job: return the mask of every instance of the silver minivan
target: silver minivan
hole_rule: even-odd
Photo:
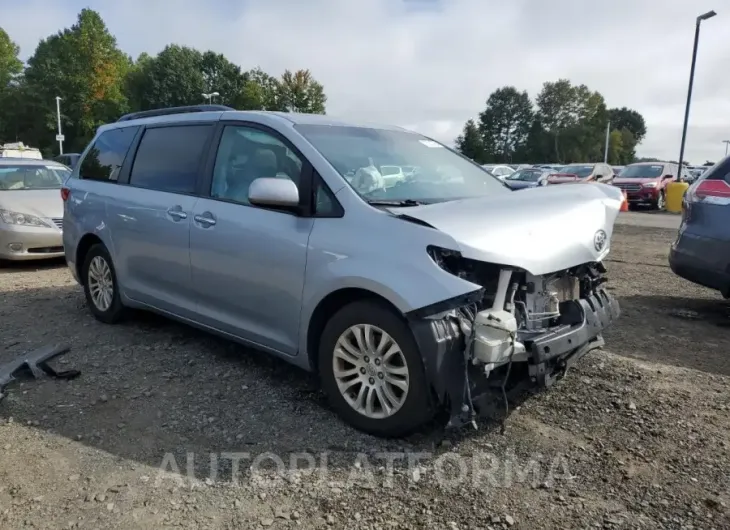
[[[69,267],[85,291],[90,310],[99,321],[118,323],[128,308],[145,308],[264,351],[317,373],[334,409],[352,426],[376,435],[401,436],[428,422],[438,410],[446,409],[452,426],[471,423],[488,401],[524,384],[547,386],[563,375],[572,362],[603,344],[601,331],[619,316],[618,302],[606,291],[603,260],[609,252],[612,229],[623,199],[619,190],[605,185],[539,187],[515,193],[476,164],[434,140],[400,128],[351,123],[324,116],[268,112],[240,112],[215,105],[140,112],[100,128],[61,192],[64,203],[64,248]],[[385,186],[378,167],[414,167],[413,172],[392,186]]]

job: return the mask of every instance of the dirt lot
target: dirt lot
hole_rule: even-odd
[[[70,382],[49,380],[15,382],[0,407],[0,528],[326,528],[730,528],[730,335],[728,306],[718,295],[675,278],[666,265],[667,248],[674,234],[672,230],[619,225],[610,259],[611,284],[624,309],[620,323],[606,335],[607,350],[592,354],[552,390],[514,405],[503,435],[494,424],[481,424],[478,431],[444,434],[438,426],[398,443],[367,437],[345,426],[327,407],[311,377],[287,365],[163,319],[145,315],[115,328],[97,323],[85,309],[81,291],[62,264],[11,267],[0,271],[0,363],[47,342],[68,342],[73,348],[59,367],[82,369],[82,377]],[[238,467],[227,453],[241,453]]]

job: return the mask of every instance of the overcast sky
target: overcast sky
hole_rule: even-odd
[[[286,69],[309,68],[328,94],[327,114],[402,125],[451,143],[467,119],[477,116],[493,89],[510,84],[535,96],[544,82],[564,77],[603,93],[609,107],[627,106],[640,112],[647,119],[648,135],[638,150],[639,155],[677,160],[678,156],[696,16],[714,8],[718,16],[702,24],[686,154],[692,164],[717,159],[724,154],[724,140],[730,137],[730,0],[611,0],[604,2],[581,0],[189,0],[24,0],[20,2],[0,0],[0,24],[20,46],[23,60],[32,54],[40,39],[74,23],[78,11],[86,5],[100,12],[122,49],[136,58],[140,52],[157,53],[169,42],[220,52],[247,70],[258,65],[276,76]]]

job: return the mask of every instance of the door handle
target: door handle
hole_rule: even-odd
[[[179,208],[181,207],[175,207],[167,210],[167,214],[171,217],[176,221],[182,220],[187,218],[187,213],[186,213]]]
[[[198,223],[206,227],[212,226],[216,224],[216,221],[210,214],[206,213],[202,215],[195,215],[194,220]]]

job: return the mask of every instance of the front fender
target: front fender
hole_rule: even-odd
[[[456,246],[452,239],[442,232],[384,214],[370,219],[366,230],[353,230],[351,224],[343,223],[341,219],[317,219],[310,237],[304,287],[302,295],[302,310],[300,324],[300,351],[306,351],[308,327],[313,313],[321,301],[332,292],[349,288],[362,289],[373,293],[389,301],[400,312],[404,314],[447,300],[480,290],[480,286],[457,277],[443,270],[428,256],[427,246],[434,245],[452,248]]]

